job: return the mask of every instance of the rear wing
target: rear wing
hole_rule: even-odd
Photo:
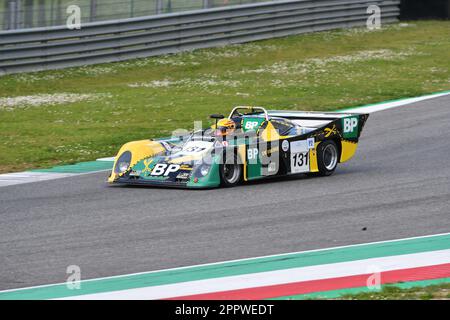
[[[370,114],[352,113],[328,112],[315,112],[293,111],[272,111],[268,111],[269,117],[278,117],[288,119],[300,126],[314,130],[322,129],[326,137],[330,132],[329,136],[339,134],[340,138],[352,141],[358,141],[360,135]]]

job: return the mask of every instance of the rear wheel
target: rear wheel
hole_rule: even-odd
[[[220,175],[222,184],[224,187],[232,187],[237,185],[241,182],[242,174],[242,166],[238,161],[237,155],[235,155],[233,159],[235,160],[231,163],[225,163],[220,165],[219,168]]]
[[[338,148],[335,142],[331,140],[327,140],[319,144],[317,152],[317,156],[319,173],[318,174],[322,176],[328,176],[334,173],[335,170],[339,161],[339,153]]]

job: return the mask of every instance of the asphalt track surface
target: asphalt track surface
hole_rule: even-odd
[[[109,276],[274,254],[360,243],[450,232],[450,98],[448,96],[372,114],[362,135],[357,155],[348,163],[340,165],[334,176],[322,178],[292,178],[254,183],[230,189],[188,190],[109,186],[105,182],[107,176],[106,172],[55,180],[0,188],[0,290],[67,281],[66,267],[70,265],[80,265],[82,279]]]

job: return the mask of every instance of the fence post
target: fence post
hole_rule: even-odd
[[[51,26],[55,25],[55,0],[51,0],[49,18],[50,23],[48,24]]]
[[[91,22],[95,21],[96,17],[97,7],[97,0],[91,0],[90,5],[90,14],[89,21]]]
[[[62,25],[64,24],[63,20],[63,16],[62,11],[63,13],[63,8],[61,0],[57,0],[56,7],[56,13],[55,17],[56,21],[56,25]]]
[[[210,8],[210,1],[208,0],[203,0],[203,8],[205,9]]]
[[[5,1],[3,5],[3,10],[2,14],[3,14],[2,26],[2,30],[7,30],[8,28],[8,15],[9,7],[7,2]]]
[[[16,28],[16,22],[17,14],[16,9],[17,9],[15,1],[10,1],[8,5],[9,5],[8,12],[9,12],[8,21],[8,29],[10,29],[11,30]]]
[[[22,15],[23,10],[22,9],[22,5],[21,0],[16,0],[16,24],[15,29],[20,29],[23,20],[21,15]]]
[[[24,27],[27,28],[31,28],[34,26],[33,23],[33,7],[34,1],[32,0],[25,0],[24,7]]]
[[[156,14],[161,14],[163,11],[163,0],[157,0],[156,3]]]
[[[46,20],[45,4],[45,0],[39,0],[38,5],[38,26],[42,27],[45,26],[46,22],[45,20]]]

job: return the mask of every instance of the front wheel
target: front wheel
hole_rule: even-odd
[[[338,163],[339,159],[339,153],[338,148],[335,142],[331,140],[327,140],[319,144],[317,151],[318,166],[319,172],[318,174],[322,176],[328,176],[334,173]]]
[[[233,187],[239,184],[241,180],[242,174],[242,166],[243,165],[239,164],[237,156],[235,156],[234,159],[233,163],[225,163],[220,165],[219,167],[219,171],[221,179],[222,185],[225,187]]]

